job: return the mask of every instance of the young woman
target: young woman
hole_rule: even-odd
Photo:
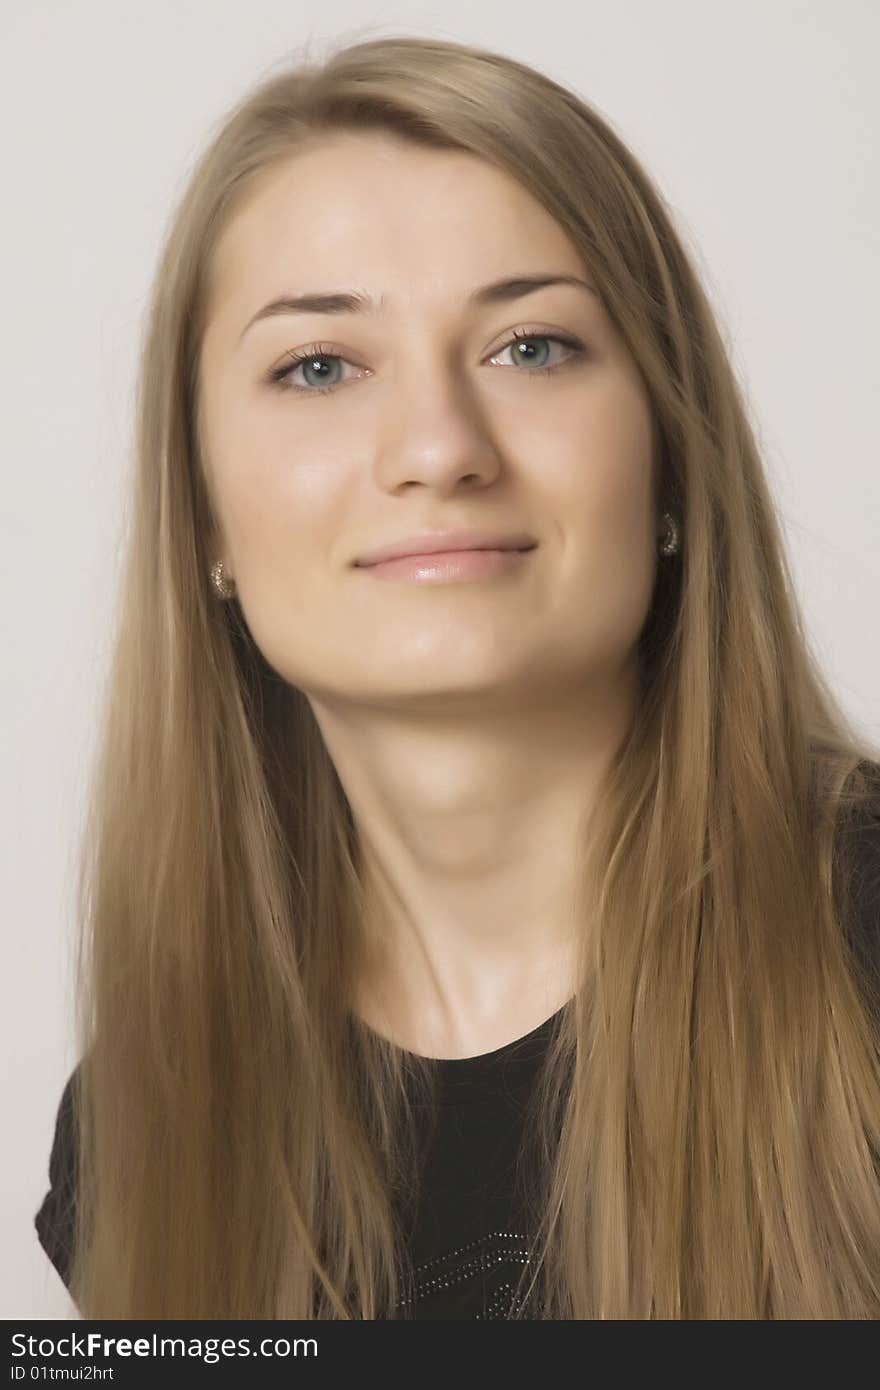
[[[880,940],[880,761],[843,714],[808,645],[770,492],[742,396],[706,296],[658,191],[632,154],[582,98],[527,66],[490,51],[417,37],[364,41],[272,77],[236,107],[199,163],[174,218],[156,277],[141,365],[134,499],[114,663],[82,862],[78,1063],[62,1098],[38,1233],[86,1318],[872,1318],[880,1315]]]

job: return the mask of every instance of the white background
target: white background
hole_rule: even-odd
[[[129,462],[137,336],[167,218],[213,125],[233,101],[308,38],[317,46],[397,33],[429,35],[497,48],[576,88],[620,133],[661,188],[713,302],[747,396],[783,521],[809,629],[846,708],[874,741],[880,738],[880,562],[878,142],[880,7],[871,0],[735,0],[616,0],[512,0],[375,7],[347,0],[325,7],[266,0],[70,0],[2,0],[0,7],[0,104],[2,332],[0,565],[4,666],[0,714],[4,928],[2,933],[3,1239],[0,1257],[0,1314],[6,1319],[68,1317],[74,1308],[36,1239],[32,1218],[48,1186],[48,1154],[61,1088],[74,1064],[70,963],[75,848],[87,768],[94,744],[95,696],[107,663]]]

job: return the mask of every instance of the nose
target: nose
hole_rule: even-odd
[[[393,493],[408,485],[421,484],[443,494],[453,492],[461,483],[471,487],[487,486],[498,477],[502,464],[494,424],[486,420],[484,409],[460,374],[437,354],[424,355],[416,362],[411,356],[394,387],[395,399],[402,404],[397,408],[376,452],[375,466],[376,482],[384,489]]]

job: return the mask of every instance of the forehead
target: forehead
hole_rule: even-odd
[[[505,273],[548,268],[583,275],[584,262],[561,226],[529,191],[504,171],[465,151],[424,149],[383,133],[346,132],[323,139],[261,174],[221,237],[213,268],[217,311],[234,304],[240,310],[277,292],[340,288],[357,282],[375,294],[385,292],[389,305],[417,295],[464,298],[474,286]]]

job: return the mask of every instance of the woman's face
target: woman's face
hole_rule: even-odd
[[[266,175],[220,241],[201,365],[206,468],[222,530],[220,551],[253,637],[272,668],[316,702],[407,709],[498,709],[507,701],[520,706],[619,675],[630,662],[652,595],[660,523],[655,511],[652,419],[643,380],[594,292],[571,283],[477,299],[474,292],[499,280],[528,276],[591,278],[560,226],[514,179],[469,154],[412,147],[390,135],[354,132],[329,136]],[[478,528],[533,537],[536,546],[503,569],[466,580],[388,578],[354,563],[367,552],[419,532]],[[280,298],[348,291],[382,302],[358,312],[258,312]],[[288,366],[288,377],[273,385],[269,375]]]

